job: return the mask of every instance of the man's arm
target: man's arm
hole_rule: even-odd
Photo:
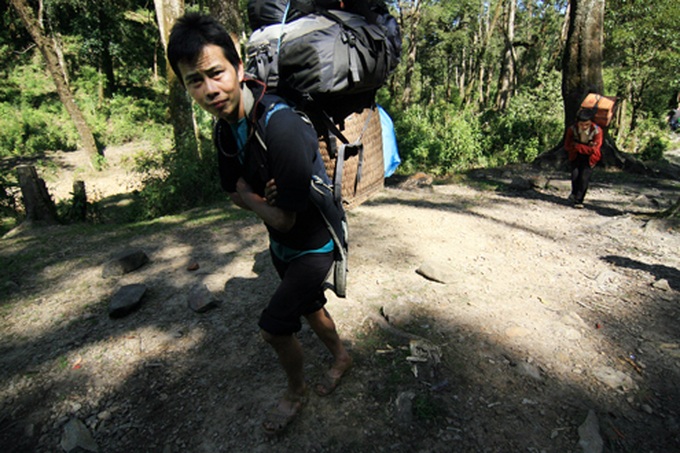
[[[594,137],[590,144],[595,149],[599,151],[603,143],[604,134],[604,130],[601,127],[597,126],[597,132]]]
[[[228,194],[235,204],[240,207],[254,212],[268,225],[275,229],[284,233],[288,231],[294,226],[296,219],[296,213],[291,211],[284,210],[269,204],[267,199],[255,193],[244,179],[240,178],[237,183],[237,192]]]

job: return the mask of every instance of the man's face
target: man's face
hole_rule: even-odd
[[[243,65],[239,64],[238,70],[227,60],[221,47],[209,43],[202,50],[194,64],[179,62],[178,66],[182,75],[183,81],[191,97],[205,110],[211,114],[233,124],[245,115],[241,101],[241,91],[240,84],[244,76]]]
[[[579,130],[585,130],[590,129],[592,123],[591,120],[583,120],[577,122]]]

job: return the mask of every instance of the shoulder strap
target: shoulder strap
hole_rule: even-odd
[[[262,115],[256,119],[254,126],[254,134],[260,145],[266,153],[267,149],[265,139],[267,126],[272,115],[276,112],[288,108],[292,108],[283,99],[275,98],[266,106]]]

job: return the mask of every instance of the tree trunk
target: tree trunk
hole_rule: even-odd
[[[574,123],[582,101],[589,92],[604,94],[604,85],[602,75],[602,54],[604,7],[605,0],[571,0],[570,5],[568,34],[562,62],[562,93],[565,113],[564,120],[564,131]],[[649,173],[649,168],[632,156],[619,151],[607,128],[604,128],[604,140],[600,165],[604,167],[617,167],[640,173]],[[533,163],[543,167],[561,167],[566,161],[563,139],[556,147],[539,155]]]
[[[508,0],[505,28],[505,50],[501,69],[501,73],[498,85],[498,92],[496,100],[496,107],[499,111],[503,111],[507,109],[511,96],[513,95],[515,83],[515,53],[514,48],[515,28],[516,0]]]
[[[595,92],[603,94],[604,85],[602,75],[602,48],[603,38],[604,0],[572,0],[571,5],[567,40],[562,63],[562,92],[565,108],[564,126],[566,130],[574,121],[578,110],[582,101],[589,92]]]
[[[85,182],[78,180],[73,182],[73,193],[69,215],[70,220],[82,222],[86,221],[87,217],[87,204],[88,206]]]
[[[190,158],[200,159],[197,136],[197,130],[190,97],[167,63],[167,75],[169,90],[169,102],[170,118],[173,128],[176,149],[181,154]],[[154,0],[161,40],[165,51],[167,47],[170,31],[175,22],[184,12],[184,0]]]
[[[47,67],[54,81],[60,99],[74,123],[80,138],[81,145],[86,152],[94,159],[97,155],[98,151],[93,134],[82,113],[76,104],[68,86],[64,73],[60,65],[57,53],[49,38],[45,36],[41,29],[33,11],[28,4],[26,0],[10,0],[16,10],[30,35],[40,50],[46,62]]]
[[[457,82],[458,86],[458,94],[461,101],[464,100],[465,91],[467,64],[466,52],[467,48],[464,47],[461,52],[461,64],[458,70]]]
[[[478,47],[472,52],[476,53],[470,67],[470,84],[467,86],[465,96],[465,104],[469,105],[473,99],[472,94],[475,87],[475,81],[479,80],[479,72],[486,53],[489,47],[489,43],[495,28],[502,9],[503,0],[497,0],[493,18],[487,28],[486,32],[483,37],[480,33]]]
[[[44,181],[38,177],[37,172],[34,166],[21,165],[16,168],[19,185],[21,189],[26,218],[25,221],[29,226],[37,222],[42,224],[53,225],[59,223],[54,202],[49,194]]]
[[[240,49],[239,42],[239,36],[243,28],[241,17],[239,13],[239,4],[238,0],[210,0],[210,14],[220,22],[230,34],[236,45],[236,49]]]
[[[680,219],[680,198],[677,198],[679,199],[675,202],[673,206],[672,206],[663,213],[663,217],[667,218],[671,218]]]
[[[114,71],[113,59],[110,46],[110,41],[104,39],[102,43],[102,50],[99,56],[99,63],[101,70],[104,74],[105,78],[104,93],[104,98],[111,98],[113,94],[117,91],[117,84]],[[106,16],[105,5],[101,4],[98,7],[98,25],[101,37],[105,37],[109,35],[109,28],[108,19]]]
[[[410,10],[410,22],[408,30],[408,42],[406,66],[404,81],[404,89],[402,95],[402,104],[406,106],[410,104],[413,90],[412,87],[413,76],[416,65],[417,49],[417,34],[421,16],[421,10],[422,0],[418,0],[410,3],[412,3]],[[406,7],[406,5],[401,6]]]

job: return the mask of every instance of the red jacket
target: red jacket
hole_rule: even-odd
[[[603,133],[601,127],[592,122],[588,135],[588,139],[584,142],[578,138],[577,124],[567,128],[564,146],[568,154],[569,161],[574,161],[579,154],[590,155],[589,162],[590,166],[594,167],[601,158],[601,148],[603,141]]]

